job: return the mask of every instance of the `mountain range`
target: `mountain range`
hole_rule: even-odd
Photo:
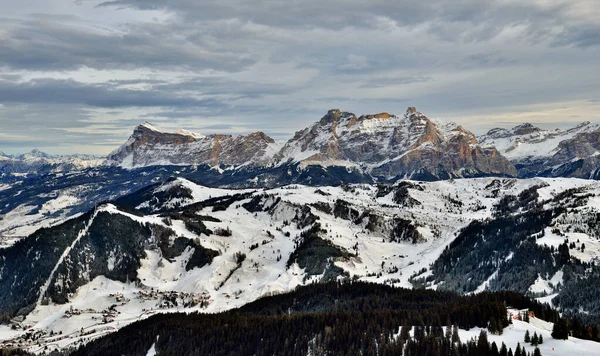
[[[103,166],[106,158],[98,156],[79,154],[60,156],[50,155],[37,149],[34,149],[28,153],[13,155],[9,155],[0,151],[0,183],[3,178],[9,179],[5,176],[15,175],[32,174],[43,174],[51,172],[66,172]]]
[[[218,134],[204,135],[184,130],[165,132],[146,122],[136,127],[127,142],[104,158],[86,155],[50,156],[36,149],[27,154],[10,156],[0,153],[0,180],[10,180],[11,175],[31,173],[65,172],[90,168],[117,167],[130,170],[155,166],[209,166],[226,175],[237,172],[260,185],[270,186],[274,180],[284,184],[300,179],[303,171],[313,169],[323,171],[325,176],[338,175],[330,171],[347,170],[354,178],[350,181],[388,182],[400,179],[435,180],[452,178],[489,176],[530,177],[534,176],[596,178],[600,147],[598,140],[600,125],[588,122],[584,122],[572,128],[548,130],[525,123],[510,129],[497,128],[478,136],[456,123],[429,118],[410,106],[402,116],[385,113],[358,116],[338,109],[331,109],[317,122],[298,132],[286,142],[277,142],[261,131],[239,136]],[[282,171],[290,172],[295,179],[280,180]],[[311,182],[298,181],[311,184],[332,183],[319,180]]]
[[[127,169],[158,165],[196,165],[205,164],[233,169],[248,167],[267,167],[296,166],[301,170],[310,166],[333,167],[345,167],[371,179],[390,180],[406,178],[433,180],[454,177],[467,177],[493,175],[513,176],[517,174],[515,168],[492,147],[484,148],[478,144],[475,135],[454,123],[437,124],[412,107],[400,117],[386,113],[361,116],[335,109],[330,111],[316,123],[298,132],[283,145],[279,145],[264,133],[258,132],[245,136],[212,135],[204,136],[187,132],[165,133],[146,123],[137,127],[127,143],[108,156],[107,162]]]
[[[250,167],[275,168],[287,165],[302,169],[308,167],[343,167],[374,181],[393,181],[400,178],[431,180],[464,177],[493,176],[522,177],[543,176],[593,178],[596,174],[595,166],[600,146],[595,141],[600,125],[585,122],[568,129],[545,130],[526,123],[510,129],[496,128],[481,136],[477,136],[456,123],[431,119],[411,107],[399,117],[388,113],[360,116],[337,109],[331,110],[317,122],[298,132],[287,142],[279,144],[262,132],[256,132],[246,136],[215,135],[205,136],[181,130],[174,133],[166,133],[147,123],[138,126],[126,144],[108,156],[107,163],[129,169],[159,165],[208,165],[236,170]]]

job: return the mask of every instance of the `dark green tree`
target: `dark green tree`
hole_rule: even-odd
[[[566,323],[567,322],[562,319],[560,319],[554,324],[553,329],[551,335],[554,339],[558,339],[567,340],[569,335],[569,331],[568,327]]]

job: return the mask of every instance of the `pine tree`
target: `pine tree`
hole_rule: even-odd
[[[521,350],[521,348],[520,343],[518,343],[515,350],[514,355],[515,356],[525,356],[527,355],[522,355]]]
[[[502,356],[508,356],[508,351],[505,343],[503,341],[499,352],[499,355]]]
[[[458,331],[458,326],[456,325],[453,326],[452,335],[452,340],[451,338],[452,343],[459,343],[460,341],[460,339]]]
[[[479,335],[477,343],[477,350],[478,354],[483,355],[489,354],[490,350],[490,346],[488,340],[487,333],[483,330],[482,330]]]
[[[524,337],[524,342],[529,343],[531,341],[530,336],[529,330],[527,330]]]
[[[498,355],[499,353],[499,351],[496,343],[494,342],[492,342],[491,347],[491,354],[494,355]]]
[[[533,356],[540,356],[542,355],[540,349],[536,347],[534,351]]]
[[[451,323],[447,323],[445,333],[445,338],[449,340],[449,342],[452,338],[452,327]]]
[[[492,334],[501,334],[502,327],[500,326],[496,319],[497,318],[491,318],[489,326],[489,329]]]
[[[543,337],[541,333],[538,338],[538,344],[543,344]]]
[[[531,339],[531,345],[533,346],[537,346],[539,343],[538,336],[536,332],[534,332],[533,337]]]
[[[567,326],[565,321],[563,319],[559,319],[554,325],[553,328],[551,335],[554,339],[560,339],[567,340],[569,335],[569,330]]]

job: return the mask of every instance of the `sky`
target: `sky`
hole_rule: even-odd
[[[53,154],[86,153],[105,155],[123,143],[136,125],[146,121],[166,130],[182,128],[205,134],[216,133],[242,134],[262,130],[277,140],[285,140],[297,131],[320,119],[329,109],[338,108],[358,114],[386,112],[402,115],[409,105],[431,117],[452,120],[479,134],[493,127],[508,127],[528,121],[543,127],[565,127],[584,121],[600,121],[600,7],[597,0],[434,0],[424,1],[402,0],[263,0],[113,0],[0,0],[0,151],[16,153],[38,148]]]

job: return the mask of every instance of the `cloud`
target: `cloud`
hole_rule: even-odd
[[[216,99],[204,99],[178,95],[177,93],[151,90],[114,89],[104,84],[86,84],[70,80],[40,79],[22,83],[13,83],[0,81],[0,102],[6,103],[51,104],[77,104],[89,106],[108,108],[137,107],[159,107],[163,106],[176,107],[220,107],[227,105]]]
[[[411,84],[424,83],[432,80],[432,78],[427,76],[403,76],[399,77],[380,77],[369,79],[364,83],[360,85],[360,88],[382,88],[392,86],[410,85]]]
[[[334,106],[357,113],[389,112],[399,114],[413,104],[429,116],[447,117],[466,125],[494,125],[496,121],[516,121],[537,116],[508,114],[533,105],[548,123],[558,111],[545,109],[555,103],[578,102],[572,113],[560,116],[566,122],[595,117],[589,108],[600,95],[600,21],[600,11],[595,0],[519,1],[515,0],[467,1],[308,0],[302,1],[265,0],[259,5],[244,0],[210,1],[182,0],[121,0],[105,2],[98,0],[59,0],[40,3],[35,8],[18,2],[5,7],[0,20],[0,130],[15,144],[22,141],[24,147],[37,140],[64,150],[59,143],[86,148],[84,141],[99,142],[89,150],[103,150],[126,139],[134,126],[148,119],[169,129],[181,127],[197,131],[212,130],[238,134],[260,129],[282,137],[312,123]]]
[[[215,49],[192,42],[178,35],[172,26],[159,24],[134,24],[117,31],[98,31],[67,22],[28,20],[15,22],[11,21],[6,25],[0,25],[0,31],[4,29],[5,34],[0,42],[0,65],[13,69],[38,71],[45,70],[72,70],[84,67],[103,69],[171,68],[198,70],[213,70],[229,72],[239,71],[256,62],[246,53]]]
[[[594,0],[582,0],[576,1],[566,0],[550,2],[534,1],[452,1],[436,0],[424,2],[416,2],[408,0],[389,1],[383,0],[368,1],[350,0],[332,0],[325,2],[318,0],[310,0],[295,2],[271,0],[258,6],[243,0],[235,0],[224,2],[218,2],[187,0],[118,0],[101,3],[98,7],[130,7],[143,10],[156,9],[176,12],[188,21],[201,22],[217,19],[240,19],[271,27],[305,29],[321,28],[339,31],[350,27],[365,28],[384,28],[390,24],[401,27],[426,27],[429,32],[441,38],[454,42],[462,42],[483,41],[499,35],[507,28],[522,25],[527,27],[527,34],[533,42],[541,37],[550,39],[561,45],[590,46],[598,44],[600,26],[594,17],[598,10]]]

